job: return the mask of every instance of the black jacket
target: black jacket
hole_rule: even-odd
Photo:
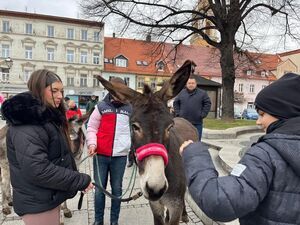
[[[218,173],[215,169],[206,146],[200,143],[195,143],[188,146],[183,153],[184,166],[190,192],[199,207],[210,217],[218,221],[228,221],[239,218],[241,225],[300,225],[300,219],[300,117],[296,117],[279,124],[272,132],[265,135],[259,139],[258,143],[254,144],[246,153],[240,161],[238,165],[233,168],[233,172],[228,176],[222,177],[218,177]]]
[[[7,153],[11,176],[11,181],[13,189],[13,203],[15,212],[20,215],[43,212],[55,208],[67,199],[74,197],[78,190],[84,190],[89,184],[91,180],[90,176],[78,172],[65,137],[59,128],[65,118],[58,110],[46,108],[41,104],[39,100],[33,97],[28,91],[17,95],[10,99],[6,100],[2,106],[2,112],[9,125],[9,129],[7,133]]]
[[[211,107],[211,103],[210,99],[205,91],[198,88],[197,88],[192,92],[188,92],[186,88],[184,88],[175,99],[173,105],[175,113],[175,116],[183,117],[194,125],[203,123],[203,119],[207,116],[209,112]]]

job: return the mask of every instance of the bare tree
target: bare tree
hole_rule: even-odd
[[[104,21],[112,16],[116,16],[119,18],[118,25],[122,25],[122,32],[133,27],[135,31],[141,31],[147,34],[157,35],[158,41],[164,41],[169,39],[181,43],[188,39],[193,35],[200,35],[206,42],[220,51],[220,62],[222,74],[223,95],[222,98],[222,119],[232,119],[234,114],[233,110],[235,73],[234,56],[234,51],[241,51],[244,44],[250,44],[255,42],[255,38],[260,36],[259,31],[263,30],[264,25],[272,23],[281,29],[274,30],[274,34],[281,32],[282,37],[289,35],[295,39],[299,31],[297,27],[293,24],[299,21],[298,13],[299,7],[299,0],[190,0],[83,0],[81,4],[83,11],[86,16],[99,18]],[[218,40],[210,38],[209,32],[216,31],[219,36]]]

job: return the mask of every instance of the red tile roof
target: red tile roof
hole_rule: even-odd
[[[104,58],[112,59],[118,55],[122,55],[128,59],[129,66],[125,68],[121,67],[117,67],[113,64],[104,63],[104,71],[123,73],[145,74],[152,75],[169,76],[179,68],[183,63],[187,59],[193,60],[196,64],[195,73],[196,74],[206,77],[221,77],[221,71],[219,59],[219,50],[212,48],[188,45],[178,45],[176,51],[171,51],[175,45],[168,43],[160,44],[157,42],[150,42],[139,40],[106,37],[105,41]],[[280,60],[279,55],[266,54],[250,53],[248,52],[241,57],[235,56],[235,61],[238,66],[236,72],[236,77],[242,77],[246,76],[246,71],[251,68],[259,73],[247,78],[273,80],[277,78],[270,72],[268,76],[264,77],[260,76],[260,71],[264,70],[268,71],[275,70]],[[158,72],[155,65],[156,62],[163,59],[167,64],[166,70],[163,72]],[[137,65],[136,61],[145,61],[149,63],[149,66],[141,66]],[[152,49],[158,49],[156,55],[151,55]],[[254,63],[258,58],[261,63]]]
[[[161,49],[160,48],[160,44],[156,42],[150,42],[139,40],[128,39],[122,38],[117,38],[105,37],[104,44],[105,42],[104,53],[104,58],[109,59],[109,60],[121,55],[128,59],[128,67],[118,67],[113,64],[109,63],[104,63],[104,71],[109,72],[127,73],[155,75],[156,74],[162,76],[170,76],[170,72],[167,66],[164,72],[157,70],[156,65],[157,62],[163,59],[163,53],[159,50],[156,53],[152,54],[153,49]],[[149,65],[137,65],[137,61],[141,62],[145,62]]]

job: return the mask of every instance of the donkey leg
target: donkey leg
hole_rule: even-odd
[[[181,221],[185,223],[188,223],[189,222],[189,218],[187,212],[186,213],[186,208],[185,201],[183,201],[183,211],[181,217]]]
[[[70,209],[68,209],[67,202],[66,200],[62,205],[61,208],[63,211],[64,217],[69,218],[73,217],[72,216],[72,213]]]
[[[182,202],[177,200],[173,201],[171,200],[166,203],[167,210],[169,215],[169,220],[167,224],[168,225],[179,225],[180,220],[183,210],[183,206]]]
[[[10,185],[10,179],[9,168],[7,160],[1,160],[0,164],[1,168],[1,179],[0,183],[2,192],[2,211],[4,215],[12,214],[11,213],[11,211],[12,199]]]
[[[149,201],[150,205],[153,215],[154,221],[154,225],[165,225],[164,220],[164,206],[158,201]]]

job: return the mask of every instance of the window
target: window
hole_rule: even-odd
[[[87,41],[88,37],[87,39],[87,30],[81,30],[81,40],[83,40]]]
[[[74,62],[74,50],[67,50],[67,62],[72,63]]]
[[[114,59],[117,60],[115,62],[117,67],[127,67],[127,59],[126,59],[122,57],[121,59],[121,57],[119,58]]]
[[[265,71],[261,71],[261,76],[264,77],[266,76],[266,72]]]
[[[32,47],[30,46],[25,46],[25,59],[32,59]]]
[[[127,86],[129,86],[130,78],[128,77],[124,77],[124,81]]]
[[[95,53],[94,51],[93,56],[93,64],[99,64],[100,62],[100,53]]]
[[[155,90],[156,86],[156,78],[150,78],[150,86],[152,90]]]
[[[83,51],[81,51],[81,56],[80,57],[81,61],[80,59],[81,63],[85,63],[86,65],[87,61],[87,52]]]
[[[1,54],[3,58],[11,57],[10,56],[10,46],[6,44],[2,44],[1,48],[2,46],[2,49]]]
[[[138,77],[138,83],[137,84],[138,88],[143,88],[145,82],[145,78],[143,77]]]
[[[72,75],[68,75],[67,78],[67,86],[72,87],[74,87],[74,76]]]
[[[252,93],[254,93],[255,88],[254,84],[250,84],[250,88],[249,92]]]
[[[9,80],[9,69],[7,68],[1,68],[1,81],[4,82],[8,82]]]
[[[100,32],[96,31],[98,32],[94,32],[94,42],[100,42]]]
[[[238,92],[243,92],[243,84],[239,84],[238,87]]]
[[[142,62],[138,60],[137,62],[136,60],[136,64],[140,66],[142,65]]]
[[[246,72],[247,76],[251,76],[252,74],[252,70],[247,70]]]
[[[49,26],[51,25],[47,26],[47,33],[48,37],[54,37],[54,26]]]
[[[23,80],[26,84],[27,82],[28,81],[30,76],[32,72],[33,71],[28,70],[24,70],[24,73]]]
[[[159,61],[157,64],[157,70],[160,71],[164,71],[165,64],[163,63],[165,62]]]
[[[54,61],[54,48],[47,48],[47,60],[50,61]]]
[[[70,39],[74,39],[74,29],[70,28],[68,28],[67,31],[67,38]]]
[[[25,23],[27,24],[24,26],[26,26],[25,33],[28,34],[32,34],[32,24]]]
[[[10,28],[9,25],[9,21],[3,21],[2,24],[2,32],[8,33]]]
[[[80,77],[80,87],[87,87],[87,75],[85,74],[81,74]]]
[[[93,78],[93,87],[99,87],[100,83],[96,77],[96,75],[94,75]]]

